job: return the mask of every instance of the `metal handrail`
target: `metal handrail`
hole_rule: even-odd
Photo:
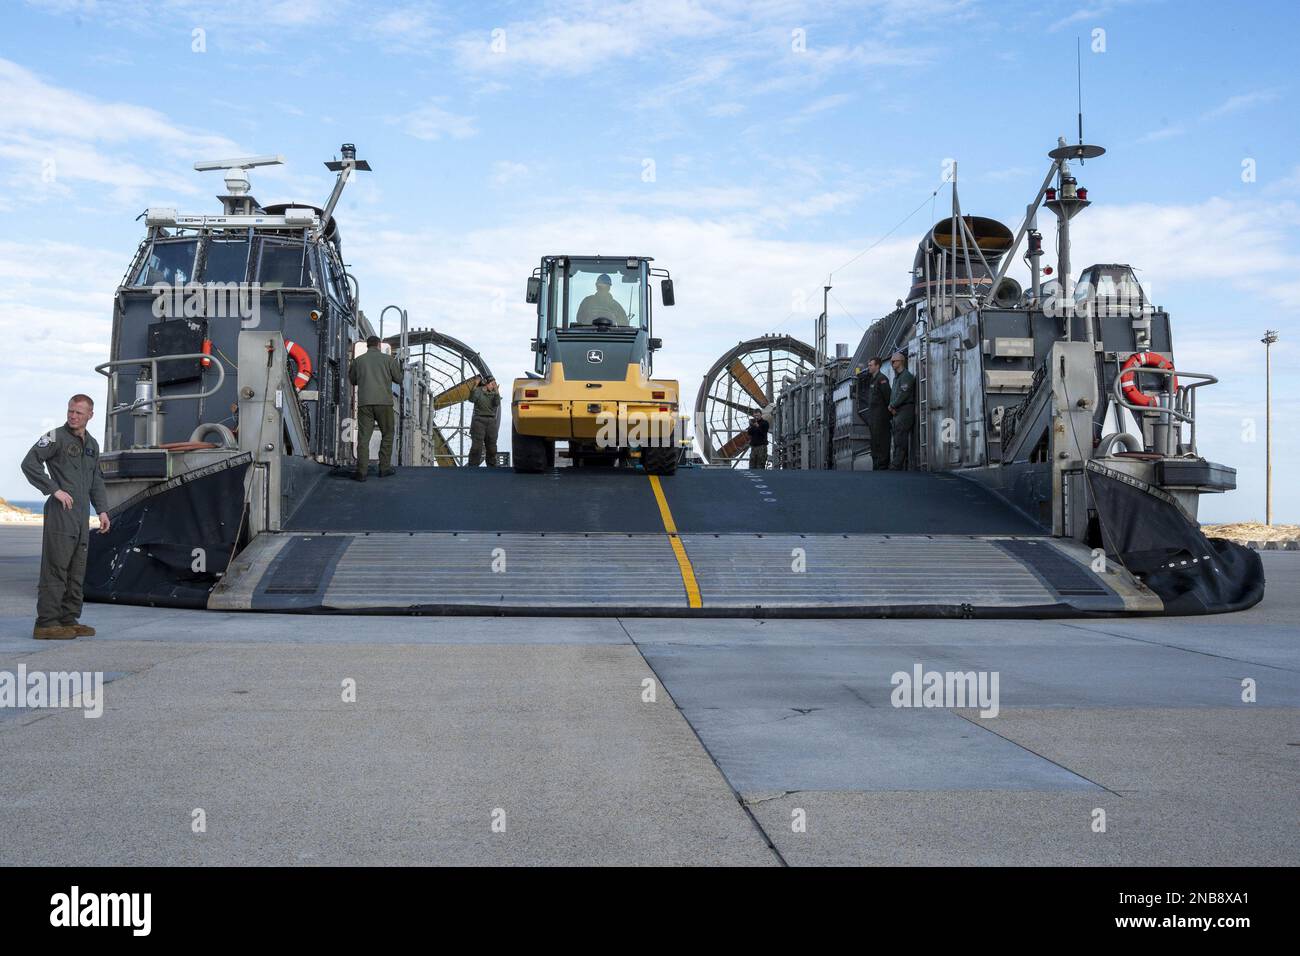
[[[1195,389],[1218,383],[1218,378],[1210,374],[1149,367],[1134,368],[1117,374],[1112,384],[1112,396],[1119,405],[1133,412],[1166,417],[1170,419],[1188,423],[1190,427],[1190,447],[1194,450],[1196,446],[1196,402]],[[1129,402],[1123,397],[1122,378],[1129,372],[1160,375],[1200,380],[1188,385],[1177,385],[1173,396],[1174,406],[1144,406]],[[1167,388],[1161,394],[1170,394]]]
[[[186,353],[145,358],[113,360],[94,367],[94,371],[106,376],[110,383],[110,416],[167,401],[176,401],[207,398],[219,391],[224,382],[225,376],[224,366],[219,358],[205,353]],[[212,389],[196,393],[162,396],[156,394],[154,398],[142,401],[134,400],[129,404],[116,407],[117,387],[116,372],[111,373],[105,370],[111,367],[122,365],[150,366],[152,382],[157,386],[158,380],[158,362],[166,361],[210,358],[215,364],[219,374],[218,381]]]

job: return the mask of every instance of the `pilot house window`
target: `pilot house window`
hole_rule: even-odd
[[[150,249],[143,265],[137,275],[134,285],[138,287],[148,287],[160,282],[170,284],[185,284],[193,279],[193,271],[198,240],[180,240],[182,241],[155,242]]]
[[[246,277],[249,248],[249,241],[244,240],[212,240],[207,248],[202,277],[202,282],[244,282]]]
[[[305,244],[299,243],[264,242],[262,249],[258,277],[258,281],[263,289],[300,288],[313,286],[312,275],[305,252]]]

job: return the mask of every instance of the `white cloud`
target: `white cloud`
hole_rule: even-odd
[[[1275,101],[1280,95],[1277,89],[1265,89],[1242,94],[1231,96],[1217,106],[1203,114],[1202,121],[1209,121],[1247,109]]]
[[[642,105],[651,106],[674,106],[685,94],[692,93],[711,86],[727,74],[732,71],[736,64],[734,58],[724,55],[715,55],[708,58],[696,69],[681,78],[654,88],[642,97]]]
[[[1025,166],[1014,166],[1001,169],[996,169],[978,174],[976,178],[991,182],[1020,181],[1029,181],[1041,171],[1033,167]]]
[[[1184,126],[1176,124],[1172,124],[1148,132],[1140,137],[1136,142],[1143,143],[1155,142],[1183,135],[1186,131]]]
[[[371,31],[383,39],[404,46],[430,43],[440,34],[439,21],[444,19],[435,6],[427,3],[412,3],[388,8],[370,26]]]
[[[1282,178],[1268,181],[1265,188],[1270,194],[1281,194],[1292,195],[1300,191],[1300,165],[1295,165]]]
[[[1277,89],[1264,89],[1231,96],[1213,108],[1202,113],[1195,123],[1207,123],[1238,112],[1275,101],[1280,95]],[[1138,143],[1149,143],[1184,135],[1189,130],[1186,123],[1172,123],[1146,133],[1137,140]]]
[[[1103,0],[1078,9],[1066,16],[1057,20],[1048,26],[1048,31],[1053,32],[1058,31],[1072,25],[1096,20],[1118,8],[1140,2],[1147,2],[1147,0]],[[1102,25],[1094,22],[1093,26]]]
[[[0,341],[5,343],[6,373],[0,381],[0,405],[6,412],[0,419],[0,457],[18,462],[41,432],[61,421],[60,412],[68,396],[82,391],[100,400],[105,393],[105,379],[93,372],[93,366],[108,359],[111,330],[112,296],[126,266],[126,253],[106,251],[69,242],[0,239]],[[41,497],[18,477],[4,482],[8,497],[24,500]],[[93,424],[96,433],[102,435],[103,408]]]
[[[444,138],[457,139],[465,139],[476,135],[478,131],[472,117],[453,113],[434,103],[429,103],[399,117],[390,118],[389,122],[398,124],[410,135],[421,140],[436,141]]]
[[[932,61],[938,54],[938,49],[927,47],[906,46],[897,42],[872,39],[852,45],[840,45],[821,47],[810,42],[806,53],[800,55],[800,59],[807,57],[822,72],[841,66],[873,67],[882,66],[910,67],[924,65]]]
[[[219,33],[223,29],[263,33],[269,28],[318,27],[355,12],[355,4],[348,0],[25,0],[28,6],[57,15],[71,16],[79,20],[96,20],[109,26],[144,33],[154,31],[160,22],[169,20],[201,27]]]
[[[4,92],[6,107],[0,114],[0,136],[23,132],[53,139],[118,143],[145,140],[165,148],[173,154],[190,152],[197,146],[206,150],[231,148],[229,139],[179,125],[158,110],[126,103],[105,102],[94,97],[46,83],[31,71],[12,61],[0,57],[0,87]]]
[[[590,73],[614,61],[635,57],[672,44],[673,40],[719,31],[727,22],[691,0],[631,0],[621,3],[571,3],[551,6],[551,12],[536,19],[510,21],[488,30],[462,35],[453,47],[460,67],[477,71],[524,67],[541,72],[575,75]]]
[[[503,186],[526,177],[530,171],[526,164],[504,160],[493,163],[491,180],[494,185]]]
[[[241,149],[230,139],[176,123],[158,110],[120,102],[111,102],[48,83],[32,71],[0,57],[0,92],[6,104],[0,115],[0,155],[11,161],[6,172],[10,186],[19,187],[24,201],[67,195],[67,184],[90,183],[107,188],[107,194],[117,202],[138,199],[146,189],[193,193],[200,187],[198,181],[170,172],[180,163],[188,163],[197,158],[241,155]],[[153,158],[164,157],[157,167],[135,160],[134,151],[143,145]]]
[[[692,66],[682,79],[670,82],[649,99],[662,99],[717,82],[742,60],[765,62],[770,70],[778,57],[801,60],[801,69],[820,75],[840,67],[912,66],[931,61],[934,49],[903,45],[893,31],[902,24],[948,24],[973,16],[974,0],[878,0],[841,4],[719,2],[707,6],[694,0],[630,0],[607,2],[550,3],[539,17],[506,22],[458,37],[453,46],[458,65],[467,70],[500,72],[516,68],[542,73],[582,75],[612,68],[619,63],[650,56],[669,65],[675,60]],[[850,13],[878,35],[854,44],[828,42],[844,31],[827,20],[835,13]],[[791,51],[792,30],[804,29],[808,48],[797,55]]]
[[[822,97],[805,106],[801,112],[805,114],[814,114],[831,110],[852,101],[854,97],[850,94],[841,93]]]
[[[1300,220],[1300,209],[1294,202],[1270,203],[1212,198],[1200,203],[1183,205],[1135,204],[1093,207],[1073,222],[1072,262],[1081,267],[1093,261],[1127,262],[1142,269],[1144,280],[1156,286],[1156,297],[1193,284],[1228,304],[1238,293],[1248,292],[1269,301],[1277,301],[1277,289],[1300,271],[1300,253],[1296,249],[1296,222]]]
[[[742,103],[731,101],[726,101],[707,108],[706,113],[711,116],[718,117],[732,117],[744,112],[746,108]]]

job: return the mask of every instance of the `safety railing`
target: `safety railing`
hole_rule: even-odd
[[[157,406],[164,402],[200,400],[210,397],[220,391],[226,376],[223,364],[218,357],[202,353],[187,353],[152,357],[113,360],[96,366],[93,370],[109,379],[109,417],[128,412],[136,413],[147,408],[145,414],[150,418],[148,431],[151,438],[156,438],[156,426]],[[208,390],[185,394],[163,396],[158,394],[158,367],[161,362],[189,360],[209,359],[214,363],[218,373],[218,379],[215,385]],[[118,366],[150,367],[150,387],[148,396],[138,396],[128,403],[118,403]],[[114,430],[106,429],[107,452],[118,450]]]
[[[1112,385],[1112,396],[1118,405],[1129,410],[1140,423],[1142,417],[1156,418],[1162,425],[1175,431],[1180,430],[1173,422],[1187,423],[1189,427],[1189,446],[1194,454],[1197,448],[1196,437],[1196,389],[1218,383],[1218,378],[1210,374],[1181,371],[1171,368],[1142,367],[1126,370],[1116,375]],[[1169,380],[1186,379],[1195,380],[1188,384],[1176,384],[1171,395],[1168,384],[1157,393],[1157,403],[1152,405],[1142,405],[1130,401],[1123,395],[1123,379],[1130,374],[1158,374]],[[1173,402],[1165,404],[1160,401],[1171,397]]]

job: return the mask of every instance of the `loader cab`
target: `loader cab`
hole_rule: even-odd
[[[638,359],[644,357],[647,369],[651,367],[652,355],[661,343],[653,338],[651,276],[662,276],[661,299],[665,305],[673,305],[672,283],[666,270],[651,268],[652,259],[645,257],[547,256],[528,280],[526,301],[537,306],[537,335],[533,342],[536,372],[543,375],[550,361],[559,361],[566,345],[605,341],[622,343]]]

